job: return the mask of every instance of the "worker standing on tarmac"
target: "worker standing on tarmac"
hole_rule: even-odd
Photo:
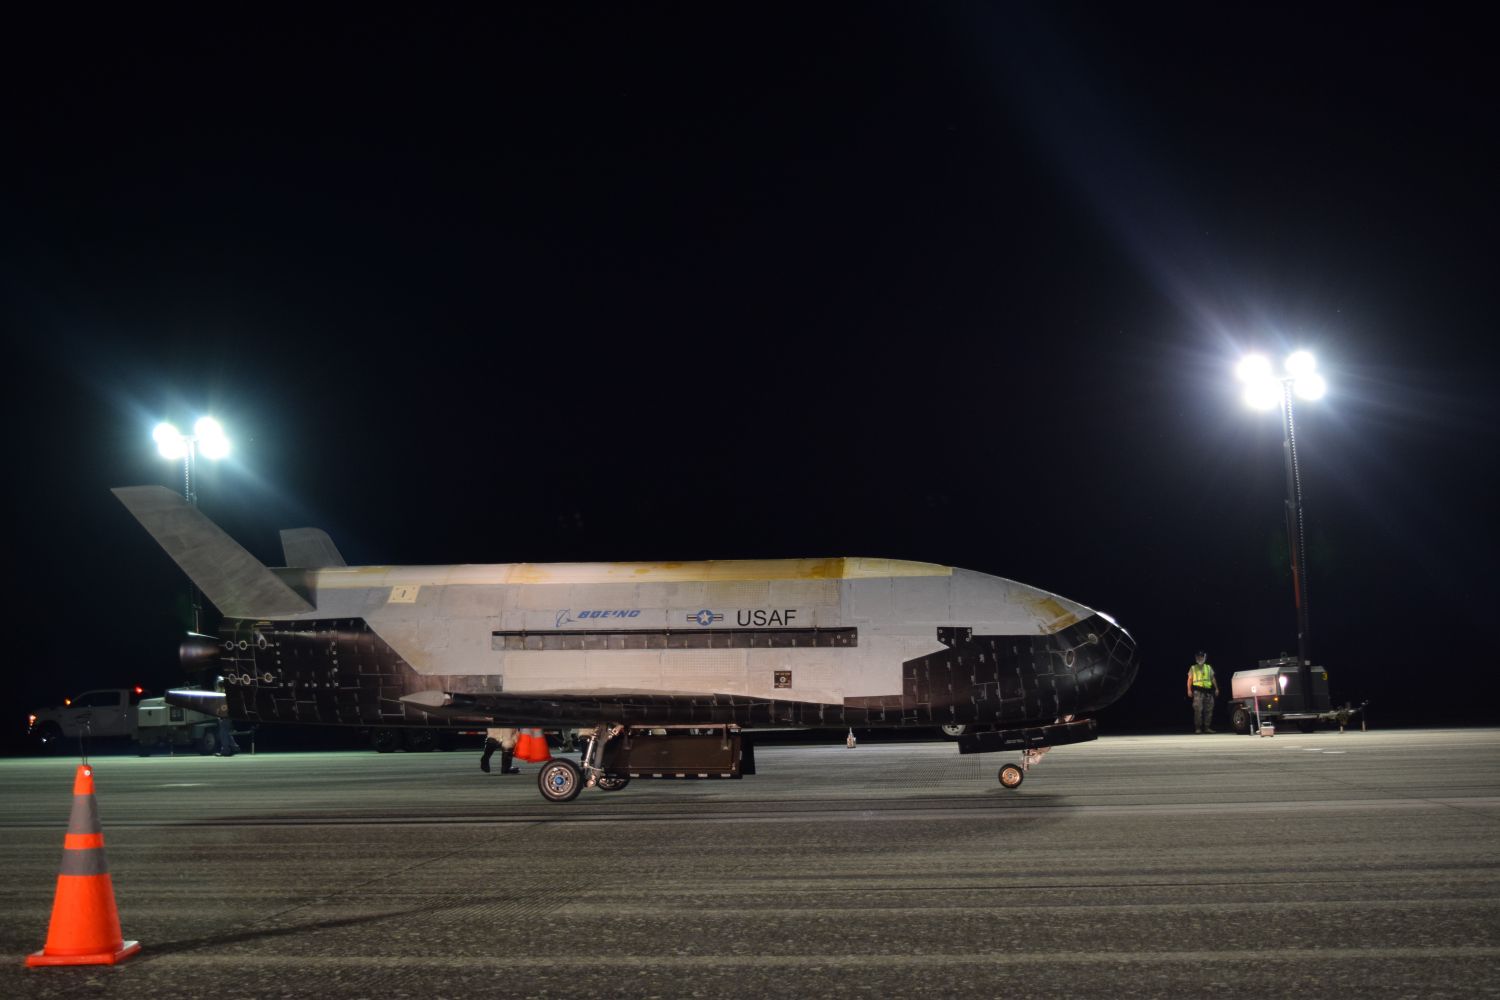
[[[233,725],[228,716],[227,700],[220,700],[215,709],[216,721],[216,745],[215,756],[224,757],[234,756],[239,750],[234,734]],[[222,694],[225,690],[223,676],[215,679],[214,690]]]
[[[490,760],[496,749],[501,750],[500,774],[520,774],[520,769],[512,764],[513,753],[517,740],[518,730],[513,728],[488,728],[480,763],[481,770],[488,774],[491,770]]]
[[[1206,661],[1206,653],[1200,650],[1196,654],[1194,663],[1190,666],[1187,677],[1187,695],[1193,705],[1195,733],[1213,733],[1211,726],[1211,719],[1216,697],[1219,690],[1216,677],[1212,667]]]

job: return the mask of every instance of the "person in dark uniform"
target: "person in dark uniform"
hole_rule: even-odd
[[[215,756],[225,757],[232,756],[238,753],[239,747],[234,735],[233,725],[228,716],[228,709],[227,702],[221,701],[214,712],[217,718],[216,746]],[[215,683],[215,691],[224,692],[223,678],[219,676]]]
[[[517,740],[518,730],[511,728],[488,728],[486,738],[480,761],[480,769],[486,773],[491,771],[490,759],[497,749],[501,751],[500,774],[518,774],[521,770],[513,765],[513,753]]]
[[[215,755],[223,757],[233,756],[239,752],[239,747],[234,735],[233,724],[227,716],[227,705],[222,704],[216,709],[217,721],[216,746]]]

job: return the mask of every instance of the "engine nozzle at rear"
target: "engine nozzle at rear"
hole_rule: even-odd
[[[184,670],[190,672],[196,671],[208,666],[218,659],[222,651],[222,643],[217,637],[190,632],[179,646],[179,659]]]

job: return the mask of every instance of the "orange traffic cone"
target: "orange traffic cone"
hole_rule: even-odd
[[[89,765],[80,765],[75,775],[74,798],[45,949],[27,956],[27,966],[116,964],[141,950],[138,941],[123,941],[94,795],[93,772]]]
[[[513,750],[513,757],[520,760],[530,762],[531,744],[532,740],[529,730],[523,728],[518,730],[515,746]]]
[[[544,762],[550,759],[550,751],[540,729],[522,729],[517,748],[515,752],[516,757],[527,762],[538,763]]]

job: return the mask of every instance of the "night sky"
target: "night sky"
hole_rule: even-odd
[[[953,4],[854,5],[507,5],[401,14],[74,12],[62,21],[12,20],[3,42],[6,136],[0,207],[0,318],[6,333],[11,681],[10,742],[31,706],[98,684],[177,684],[186,581],[108,492],[110,486],[182,482],[148,437],[155,421],[216,414],[236,443],[232,461],[198,468],[202,509],[267,563],[279,563],[278,528],[323,526],[353,564],[870,556],[936,561],[1018,579],[1112,613],[1140,641],[1144,667],[1130,695],[1102,717],[1105,732],[1188,727],[1182,680],[1194,649],[1205,647],[1222,677],[1296,645],[1284,519],[1280,420],[1244,408],[1231,369],[1245,349],[1315,351],[1332,391],[1297,410],[1307,509],[1313,659],[1331,670],[1336,700],[1370,698],[1376,725],[1495,719],[1497,409],[1497,97],[1488,32],[1449,11]]]

